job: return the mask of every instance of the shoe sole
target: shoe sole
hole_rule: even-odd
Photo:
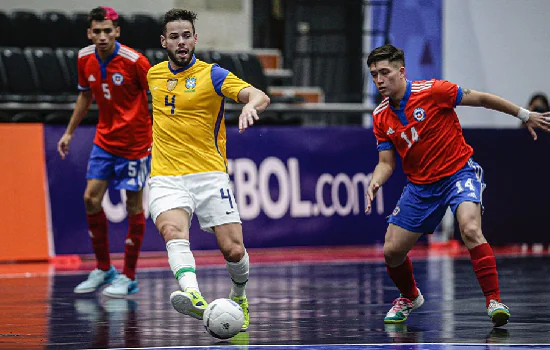
[[[191,299],[181,292],[175,291],[170,295],[170,301],[174,309],[180,313],[194,318],[199,320],[203,320],[203,316],[204,310],[200,310],[195,307]]]
[[[90,288],[86,289],[80,289],[78,290],[74,289],[73,292],[77,294],[84,294],[91,293],[97,290],[97,288]]]
[[[384,323],[385,324],[401,324],[405,322],[408,318],[408,317],[402,320],[386,320],[385,318]]]
[[[139,288],[134,288],[136,289],[133,289],[126,294],[116,294],[110,293],[105,290],[101,293],[104,295],[113,298],[121,299],[126,297],[127,296],[137,293],[139,290]]]
[[[498,310],[493,313],[491,319],[493,323],[494,327],[500,327],[506,325],[510,316],[507,312]]]

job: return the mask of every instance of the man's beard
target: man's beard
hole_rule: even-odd
[[[184,60],[184,59],[179,58],[175,53],[169,50],[167,50],[167,54],[170,59],[176,66],[180,67],[184,67],[188,65],[191,61],[193,57],[195,51],[194,47],[188,54],[189,58]]]

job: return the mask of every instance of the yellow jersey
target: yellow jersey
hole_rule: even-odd
[[[237,101],[239,92],[250,85],[216,64],[209,64],[199,60],[194,57],[188,66],[175,70],[171,68],[168,61],[157,64],[149,70],[147,78],[152,97],[153,117],[153,135],[151,176],[175,176],[214,171],[227,172],[226,141],[226,134],[224,118],[224,96]]]

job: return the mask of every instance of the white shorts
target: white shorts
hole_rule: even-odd
[[[196,213],[201,229],[208,232],[213,232],[213,227],[230,223],[241,223],[240,216],[227,173],[219,172],[207,172],[180,176],[155,176],[149,179],[149,201],[150,215],[154,222],[160,214],[168,210],[179,208],[186,210],[191,218]]]

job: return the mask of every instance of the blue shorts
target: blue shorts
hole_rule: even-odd
[[[449,205],[455,216],[458,205],[463,202],[467,202],[482,203],[482,193],[485,187],[483,176],[483,170],[480,165],[470,158],[465,166],[460,170],[451,176],[445,178],[431,184],[420,184],[407,183],[401,196],[393,212],[388,218],[388,222],[394,224],[412,232],[419,233],[433,233],[437,226],[441,221]]]
[[[131,191],[139,191],[144,187],[150,172],[151,162],[151,154],[139,160],[131,160],[118,156],[112,154],[106,151],[94,144],[90,156],[86,178],[111,181],[117,190],[125,189]]]

